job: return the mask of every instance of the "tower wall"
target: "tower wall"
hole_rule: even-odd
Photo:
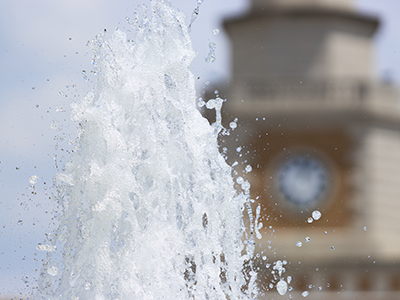
[[[234,22],[227,22],[226,27],[231,38],[233,51],[233,76],[234,82],[251,84],[255,81],[263,81],[267,83],[289,81],[332,79],[352,79],[369,80],[374,78],[373,58],[374,54],[372,41],[371,37],[375,31],[377,24],[374,20],[354,18],[354,15],[337,13],[332,11],[318,12],[306,10],[287,10],[285,11],[270,11],[264,14],[256,15]]]
[[[363,189],[364,193],[365,217],[365,224],[369,236],[376,244],[376,248],[381,259],[388,260],[398,259],[400,256],[400,219],[399,215],[400,209],[400,132],[399,128],[394,129],[381,127],[371,127],[366,130],[363,142],[364,154],[361,162],[364,175]]]

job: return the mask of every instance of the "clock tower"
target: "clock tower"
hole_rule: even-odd
[[[380,22],[376,17],[359,14],[351,0],[253,0],[251,9],[246,15],[225,21],[225,27],[230,37],[233,54],[233,73],[230,85],[218,88],[220,96],[227,99],[223,107],[226,121],[237,116],[239,126],[226,138],[228,162],[240,161],[244,169],[238,175],[249,178],[252,198],[260,205],[263,227],[259,230],[262,237],[256,240],[257,246],[260,287],[266,298],[280,297],[276,284],[282,279],[289,285],[286,295],[291,294],[296,300],[305,295],[310,299],[374,299],[378,296],[400,298],[400,114],[397,89],[390,83],[381,81],[374,73],[373,37]],[[275,271],[278,261],[284,262],[285,273]],[[244,171],[247,164],[253,166],[250,174]]]

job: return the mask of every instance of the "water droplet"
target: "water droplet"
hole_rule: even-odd
[[[213,32],[214,35],[218,35],[220,31],[219,29],[214,29]]]
[[[271,282],[269,285],[270,290],[271,289],[273,288],[273,284]]]
[[[213,63],[216,59],[215,54],[211,52],[210,52],[206,58],[205,59],[206,62],[209,63]]]
[[[218,98],[214,99],[211,99],[205,103],[206,107],[209,109],[220,109],[222,106],[222,101],[223,103],[222,99]]]
[[[267,259],[267,256],[263,256],[262,259],[265,260]]]
[[[302,242],[301,241],[297,241],[296,244],[297,247],[301,247],[302,246]]]
[[[308,223],[312,223],[313,222],[313,218],[309,217],[307,220]]]
[[[322,286],[320,286],[317,288],[321,291],[322,290]]]
[[[58,268],[54,266],[51,267],[47,269],[47,273],[52,276],[56,276],[58,273]]]
[[[322,215],[320,211],[316,210],[312,212],[312,217],[314,220],[318,220],[320,219]]]
[[[207,57],[206,56],[205,61],[209,63],[213,63],[216,59],[215,54],[216,44],[212,42],[210,42],[209,45],[210,50]]]
[[[52,121],[50,124],[50,128],[57,130],[59,129],[59,122],[57,121]]]
[[[237,123],[235,122],[231,122],[229,125],[232,130],[235,130],[233,129],[237,128]]]
[[[278,271],[279,276],[281,276],[284,271],[285,273],[285,268],[283,266],[283,262],[280,260],[279,260],[275,262],[273,267],[273,271],[274,270]]]
[[[199,97],[198,101],[198,105],[199,107],[203,107],[205,104],[205,103],[202,97]]]
[[[324,234],[327,234],[327,231],[324,231]]]
[[[82,70],[83,79],[86,80],[88,80],[87,73],[86,75],[86,70]]]
[[[51,252],[56,250],[56,246],[45,244],[44,245],[40,244],[36,247],[36,250],[40,251]]]
[[[251,185],[250,184],[248,181],[246,181],[241,184],[241,188],[244,190],[249,190]]]
[[[335,246],[331,246],[331,250],[335,250]]]
[[[22,225],[23,224],[23,220],[21,219],[20,218],[17,222],[18,225]]]
[[[288,286],[286,282],[282,279],[277,283],[276,288],[277,290],[280,295],[285,295],[287,291]]]
[[[236,180],[237,183],[240,184],[244,183],[244,180],[240,175]]]
[[[236,151],[239,152],[242,150],[242,146],[241,148],[240,146],[236,148]]]
[[[211,50],[215,50],[216,48],[216,44],[212,42],[209,43],[209,47]]]
[[[247,165],[245,168],[246,173],[248,173],[252,171],[252,169],[251,165]]]
[[[307,297],[309,294],[309,292],[308,291],[304,291],[302,294],[303,297]]]
[[[363,230],[366,231],[367,229],[366,225],[365,227],[364,225]]]
[[[36,184],[39,178],[37,175],[31,175],[33,176],[29,177],[29,183],[33,185]]]
[[[310,240],[310,237],[307,236],[305,239],[306,242],[310,242],[311,238]]]

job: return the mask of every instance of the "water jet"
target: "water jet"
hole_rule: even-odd
[[[189,66],[195,54],[192,48],[184,15],[170,5],[169,1],[153,0],[149,11],[139,9],[129,22],[132,27],[129,37],[118,28],[109,38],[106,32],[101,32],[89,44],[94,54],[93,62],[97,73],[97,85],[81,102],[72,104],[72,119],[79,124],[80,133],[72,155],[63,172],[56,175],[57,191],[62,210],[59,228],[51,235],[48,245],[42,245],[49,251],[40,275],[38,299],[249,299],[255,296],[255,275],[249,267],[245,272],[242,267],[251,260],[254,245],[252,229],[246,231],[242,215],[247,213],[252,221],[248,184],[241,193],[235,190],[230,167],[218,151],[217,137],[222,128],[219,115],[222,102],[220,98],[210,100],[205,106],[216,109],[217,121],[211,125],[204,119],[196,108],[194,82]]]

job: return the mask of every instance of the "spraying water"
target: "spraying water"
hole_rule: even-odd
[[[45,245],[48,257],[41,274],[38,299],[246,299],[254,296],[254,274],[243,271],[243,266],[251,257],[254,245],[251,237],[243,244],[244,228],[242,214],[248,200],[248,190],[243,194],[235,191],[230,168],[218,151],[217,136],[221,129],[220,117],[211,127],[195,107],[194,79],[189,69],[194,54],[183,14],[174,9],[167,1],[153,0],[148,18],[145,10],[138,12],[130,22],[132,26],[132,37],[128,39],[126,34],[117,29],[110,39],[101,33],[89,44],[94,52],[94,62],[98,75],[97,87],[80,103],[74,103],[72,117],[81,127],[77,146],[64,171],[56,176],[63,210],[59,229],[50,237],[53,244]],[[219,98],[208,101],[207,107],[220,110],[223,101]]]

